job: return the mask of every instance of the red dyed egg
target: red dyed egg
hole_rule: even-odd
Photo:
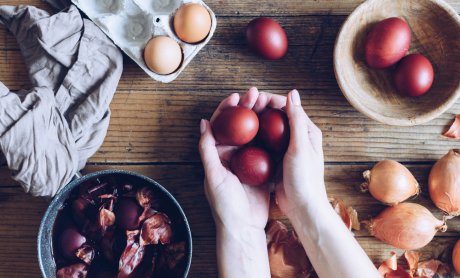
[[[247,27],[246,31],[246,35],[247,41],[251,49],[256,53],[262,57],[266,59],[272,60],[276,60],[282,58],[286,53],[288,49],[288,42],[286,34],[283,28],[279,24],[279,23],[272,19],[263,17],[252,20]]]
[[[117,204],[115,212],[116,220],[116,224],[122,228],[126,230],[133,230],[139,227],[138,219],[142,212],[142,209],[134,199],[127,198],[120,200]]]
[[[409,49],[411,40],[411,31],[407,23],[402,19],[395,17],[388,18],[376,24],[368,35],[365,45],[365,56],[367,64],[372,68],[381,69],[386,68],[398,62],[406,54]]]
[[[86,239],[76,228],[72,227],[71,227],[64,230],[63,231],[60,237],[59,243],[60,245],[60,249],[63,255],[69,259],[75,259],[76,257],[76,253],[81,246],[85,243],[86,243]]]
[[[268,182],[272,176],[274,169],[274,165],[272,160],[270,156],[266,151],[262,149],[257,147],[250,146],[241,149],[236,152],[233,156],[230,164],[232,172],[236,175],[243,184],[254,186],[259,186]]]
[[[281,153],[285,152],[288,147],[290,138],[290,133],[289,122],[288,118],[286,114],[283,110],[279,109],[268,109],[260,115],[259,122],[260,122],[259,135],[264,145],[270,150],[277,153]]]
[[[431,63],[427,58],[420,54],[412,54],[404,57],[398,65],[394,74],[394,83],[399,93],[403,95],[414,96],[420,96],[428,92],[432,85],[434,78],[434,71]]]
[[[256,113],[251,109],[239,106],[235,106],[233,107],[229,107],[223,110],[215,119],[212,123],[212,127],[214,135],[217,141],[223,145],[238,146],[249,143],[257,134],[259,127],[259,121]]]

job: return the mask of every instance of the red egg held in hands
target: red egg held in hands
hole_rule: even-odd
[[[276,60],[282,58],[286,54],[288,47],[288,42],[286,34],[284,30],[275,20],[268,18],[263,17],[252,20],[248,25],[246,31],[246,35],[247,41],[251,49],[257,54],[266,59],[272,60]]]
[[[254,186],[259,186],[264,184],[268,182],[272,176],[274,169],[274,165],[269,154],[264,150],[258,147],[248,146],[237,151],[233,156],[230,163],[230,167],[232,171],[239,179],[243,184]]]
[[[399,93],[403,95],[412,96],[420,96],[428,92],[431,87],[433,83],[434,77],[434,71],[431,63],[427,58],[420,54],[412,54],[404,57],[398,65],[394,74],[394,83]]]
[[[248,143],[254,139],[257,134],[259,127],[259,121],[256,113],[251,109],[239,106],[235,106],[233,107],[229,107],[222,110],[212,123],[213,134],[218,142],[224,145],[235,146],[240,146]]]
[[[368,35],[365,44],[365,58],[368,65],[373,68],[380,69],[386,68],[395,64],[406,54],[409,49],[411,41],[411,31],[407,23],[402,19],[396,17],[392,17],[381,21],[374,26]]]
[[[259,122],[260,120],[259,136],[263,143],[269,150],[274,152],[278,154],[285,152],[287,149],[289,144],[290,136],[289,120],[286,114],[283,110],[279,109],[268,109],[260,115]]]

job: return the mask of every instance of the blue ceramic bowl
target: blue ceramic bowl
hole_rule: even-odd
[[[180,216],[183,224],[186,245],[185,250],[185,265],[183,278],[187,276],[190,268],[192,257],[192,237],[190,228],[185,213],[177,201],[165,188],[155,181],[149,178],[137,173],[121,170],[106,170],[95,172],[76,179],[68,184],[54,197],[44,215],[39,228],[38,239],[38,256],[39,266],[43,277],[48,278],[52,278],[56,277],[56,266],[53,253],[53,241],[54,225],[59,212],[64,206],[65,201],[69,198],[71,192],[81,184],[89,180],[110,176],[118,177],[124,180],[129,180],[132,184],[145,186],[146,185],[153,186],[154,192],[158,192],[162,197],[167,199],[174,209],[178,209],[174,213]]]

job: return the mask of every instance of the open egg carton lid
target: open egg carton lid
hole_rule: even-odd
[[[200,50],[207,44],[214,34],[217,24],[216,16],[210,8],[201,0],[71,0],[80,9],[98,26],[112,39],[114,43],[118,46],[146,72],[151,78],[164,83],[168,83],[174,81]],[[175,33],[173,27],[174,14],[183,4],[196,3],[201,5],[206,8],[210,15],[211,19],[211,28],[207,37],[201,42],[194,44],[187,43],[179,39]],[[166,36],[177,42],[181,47],[183,56],[181,64],[177,70],[170,74],[164,75],[158,74],[149,69],[144,60],[144,49],[149,40],[158,36]]]

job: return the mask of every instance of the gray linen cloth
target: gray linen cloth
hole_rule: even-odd
[[[123,59],[121,53],[102,31],[90,21],[82,18],[76,7],[72,5],[67,9],[51,16],[47,11],[30,6],[0,6],[0,19],[17,40],[26,64],[33,87],[28,91],[12,92],[0,81],[0,151],[4,156],[14,179],[20,183],[25,191],[35,196],[54,196],[81,169],[85,166],[87,160],[96,152],[103,142],[108,128],[110,117],[109,105],[116,90],[123,68]],[[65,1],[52,1],[59,8],[64,8]]]

